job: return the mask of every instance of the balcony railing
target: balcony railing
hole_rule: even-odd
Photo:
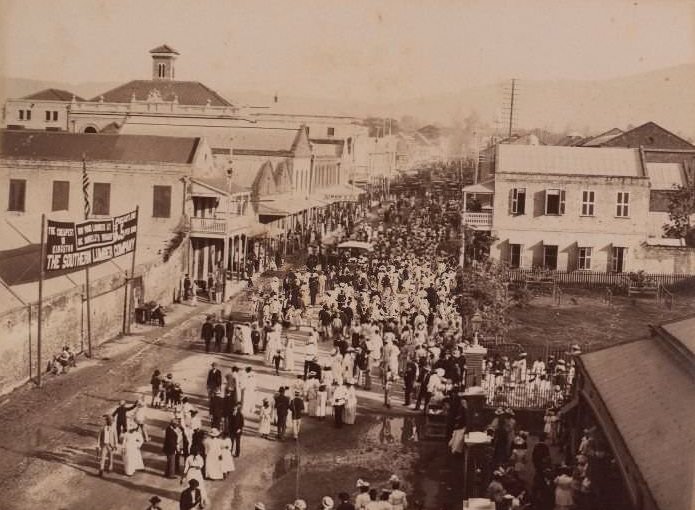
[[[492,212],[465,212],[463,215],[463,222],[468,225],[474,228],[483,229],[490,229],[492,226]]]
[[[227,230],[227,223],[225,219],[209,218],[200,218],[192,217],[190,220],[190,229],[191,233],[216,234],[225,234]]]

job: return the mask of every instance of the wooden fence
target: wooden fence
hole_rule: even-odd
[[[551,282],[559,286],[566,287],[593,288],[604,288],[609,287],[627,289],[631,283],[630,273],[618,273],[583,271],[539,271],[531,269],[510,269],[508,273],[510,281],[516,283]],[[666,287],[672,286],[689,280],[695,284],[695,274],[644,273],[643,278],[648,281],[652,281],[659,285]]]

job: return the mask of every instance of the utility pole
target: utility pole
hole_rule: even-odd
[[[516,89],[516,79],[512,79],[511,84],[510,108],[509,115],[509,120],[508,137],[512,136],[513,123],[514,117],[514,108]]]

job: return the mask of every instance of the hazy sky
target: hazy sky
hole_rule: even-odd
[[[452,91],[514,77],[525,79],[599,79],[617,77],[695,61],[695,3],[685,0],[627,1],[605,0],[425,1],[299,0],[263,1],[97,0],[0,0],[0,75],[69,82],[120,81],[151,76],[148,50],[164,42],[182,52],[177,64],[177,79],[199,80],[219,89],[256,89],[294,95],[315,95],[372,101],[390,100]]]

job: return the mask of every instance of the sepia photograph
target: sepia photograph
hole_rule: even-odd
[[[0,0],[0,510],[695,510],[695,0]]]

